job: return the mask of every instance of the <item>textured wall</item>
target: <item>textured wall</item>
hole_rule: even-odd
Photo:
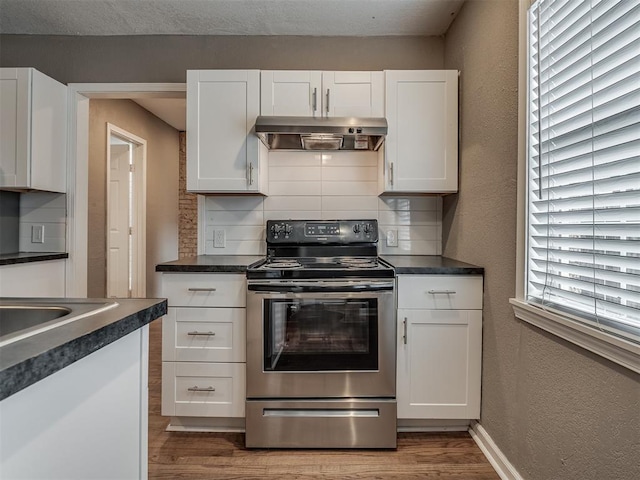
[[[445,68],[461,70],[460,193],[443,199],[443,246],[445,255],[485,266],[482,411],[481,424],[524,478],[535,480],[640,479],[640,388],[638,375],[516,319],[507,300],[515,295],[516,223],[518,32],[518,2],[514,0],[467,0],[445,37]]]
[[[178,258],[183,258],[197,255],[198,211],[198,203],[196,194],[187,193],[186,188],[186,132],[179,132],[179,220],[178,231],[179,247]]]
[[[107,123],[113,124],[147,141],[147,207],[146,214],[147,258],[147,296],[159,296],[156,285],[155,264],[177,259],[178,250],[178,180],[179,132],[130,100],[92,100],[90,102],[89,136],[88,243],[88,297],[104,297],[106,293],[106,158],[106,141]]]
[[[84,82],[186,82],[186,69],[204,69],[208,68],[235,69],[361,70],[406,69],[442,69],[443,41],[442,37],[253,37],[231,36],[161,36],[84,37],[23,35],[0,35],[0,67],[32,66],[63,83]]]

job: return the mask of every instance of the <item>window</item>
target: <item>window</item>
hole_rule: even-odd
[[[634,343],[640,343],[640,2],[625,0],[538,0],[529,9],[527,15],[528,28],[526,186],[526,272],[524,300],[587,328]]]

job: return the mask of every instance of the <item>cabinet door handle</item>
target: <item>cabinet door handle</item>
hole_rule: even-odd
[[[403,323],[403,342],[406,346],[407,342],[408,334],[407,317],[405,317]]]
[[[218,289],[214,288],[201,288],[192,287],[188,288],[188,291],[193,292],[214,292]]]
[[[254,168],[252,163],[250,163],[249,168],[249,185],[252,185],[253,183],[253,168]]]
[[[326,112],[328,116],[330,109],[330,89],[327,89],[326,100]]]
[[[312,96],[312,109],[314,113],[317,111],[317,88],[314,88]]]
[[[216,335],[215,332],[209,331],[210,332],[205,332],[194,331],[186,333],[191,336],[214,336]]]
[[[394,182],[394,164],[392,161],[390,164],[390,185],[393,186]]]
[[[213,386],[205,387],[199,387],[196,385],[197,386],[190,387],[186,390],[193,392],[215,392],[215,388]]]
[[[427,293],[435,295],[440,294],[447,294],[447,295],[451,294],[455,294],[458,292],[451,290],[428,290]]]

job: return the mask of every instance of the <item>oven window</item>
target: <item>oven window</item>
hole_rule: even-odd
[[[335,370],[378,370],[378,299],[273,299],[265,300],[264,371],[312,371]]]

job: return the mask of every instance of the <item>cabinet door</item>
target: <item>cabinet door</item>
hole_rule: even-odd
[[[386,115],[389,126],[385,147],[384,192],[398,192],[449,193],[456,192],[458,188],[458,71],[386,71]]]
[[[258,138],[251,133],[259,112],[260,78],[258,70],[187,71],[187,190],[199,192],[242,192],[259,190],[258,165],[260,151]]]
[[[417,310],[399,309],[398,314],[398,340],[397,388],[398,418],[423,419],[479,419],[480,407],[481,349],[482,333],[482,314],[480,310]]]
[[[282,116],[300,116],[307,117],[321,115],[321,71],[261,71],[261,115]]]
[[[336,72],[322,72],[322,100],[323,116],[340,117],[358,116],[363,117],[384,117],[384,72]]]
[[[67,116],[67,91],[66,86],[32,68],[1,68],[0,73],[0,187],[33,189],[64,193],[66,188]]]

